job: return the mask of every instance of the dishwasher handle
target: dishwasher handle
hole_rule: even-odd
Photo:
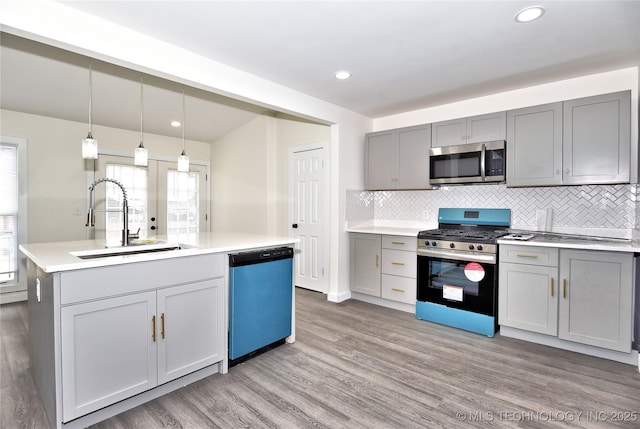
[[[270,262],[285,259],[293,258],[293,248],[289,247],[279,247],[277,248],[272,248],[229,254],[229,267],[235,267],[256,264]]]

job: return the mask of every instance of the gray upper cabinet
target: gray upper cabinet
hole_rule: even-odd
[[[456,145],[470,143],[477,143],[498,140],[505,140],[506,136],[506,112],[496,112],[465,118],[461,118],[439,122],[432,124],[432,147],[439,147]]]
[[[512,186],[555,185],[562,185],[562,102],[519,109],[507,112],[507,185]]]
[[[630,131],[630,91],[614,93],[519,109],[507,112],[507,186],[536,186],[624,183],[630,182],[630,150],[631,146]]]
[[[631,129],[630,114],[630,91],[614,93],[563,102],[564,127],[563,132],[563,180],[564,184],[607,183],[628,183],[630,179],[630,133]]]
[[[427,124],[417,126],[371,133],[367,134],[365,140],[365,186],[367,190],[416,189],[429,189],[429,162],[430,134],[431,126]]]

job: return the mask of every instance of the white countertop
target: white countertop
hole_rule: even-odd
[[[395,221],[366,221],[355,224],[351,224],[346,228],[346,232],[375,234],[386,235],[407,236],[417,238],[418,232],[429,229],[437,228],[437,225],[422,223]]]
[[[21,252],[30,259],[44,271],[48,273],[115,265],[212,253],[230,253],[254,249],[284,246],[288,246],[298,243],[299,239],[291,237],[232,232],[211,232],[197,234],[193,239],[168,241],[165,237],[159,237],[155,243],[124,247],[106,248],[104,240],[90,240],[42,243],[20,245]],[[103,250],[119,251],[138,250],[161,247],[167,245],[178,245],[182,249],[149,253],[82,259],[70,253],[91,253]]]
[[[523,241],[511,239],[504,237],[498,240],[498,244],[505,244],[527,246],[550,247],[558,248],[577,249],[605,251],[626,252],[634,253],[640,251],[640,243],[635,240],[608,240],[604,238],[600,239],[591,239],[579,237],[564,237],[560,239],[554,236],[536,235],[533,238]]]

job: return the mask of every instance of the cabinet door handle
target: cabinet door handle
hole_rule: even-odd
[[[397,265],[404,266],[405,264],[406,263],[398,262],[392,262],[392,265]]]
[[[397,241],[392,241],[392,244],[397,245],[403,245],[406,243]]]
[[[163,312],[161,315],[161,338],[164,339],[165,339],[165,316]]]
[[[397,292],[399,292],[404,293],[405,291],[403,289],[393,288],[390,290]]]
[[[156,317],[157,316],[153,315],[151,320],[152,322],[152,338],[153,342],[156,342]]]
[[[515,256],[519,257],[528,258],[537,259],[538,257],[537,255],[525,254],[518,254]]]
[[[380,267],[379,266],[379,255],[376,255],[376,268]]]
[[[554,297],[554,278],[551,278],[551,297]]]
[[[567,280],[565,279],[563,279],[563,298],[566,298],[567,292]]]

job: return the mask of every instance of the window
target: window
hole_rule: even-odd
[[[134,234],[139,230],[140,238],[150,240],[158,236],[164,236],[171,241],[184,241],[193,239],[198,232],[208,231],[206,211],[208,207],[206,185],[206,166],[191,164],[189,172],[177,172],[175,162],[150,159],[148,167],[136,167],[132,158],[113,155],[101,155],[96,165],[95,178],[107,177],[119,181],[126,190],[129,209],[128,216],[129,231]],[[122,192],[118,186],[110,182],[106,182],[95,189],[95,199],[96,219],[95,238],[106,239],[107,246],[120,246],[123,226],[122,211]]]
[[[144,238],[147,230],[148,197],[148,180],[146,168],[127,165],[106,163],[106,177],[113,178],[119,181],[127,191],[127,200],[129,209],[128,216],[129,231],[134,234],[139,231]],[[112,182],[106,182],[106,217],[107,243],[120,243],[123,226],[122,210],[123,200],[123,194],[120,188]]]
[[[18,245],[26,240],[26,186],[26,140],[22,139],[3,136],[0,141],[0,286],[3,292],[11,292],[26,289],[26,268],[19,255]]]
[[[171,237],[182,238],[193,238],[199,231],[200,220],[199,217],[199,174],[195,172],[179,172],[176,170],[167,170],[167,235]]]

